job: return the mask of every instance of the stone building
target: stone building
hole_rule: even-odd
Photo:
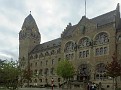
[[[115,51],[117,52],[118,58],[120,61],[121,57],[121,20],[120,15],[119,4],[117,4],[117,6],[115,10],[109,12],[91,19],[89,19],[85,16],[82,16],[81,20],[75,25],[71,25],[73,24],[69,23],[60,36],[60,37],[54,40],[43,43],[40,44],[41,39],[41,35],[34,19],[30,13],[27,17],[26,17],[22,26],[22,28],[19,33],[19,60],[21,69],[26,69],[29,64],[31,70],[32,70],[33,75],[35,75],[30,83],[30,84],[35,85],[33,84],[41,85],[45,85],[46,83],[51,84],[51,80],[53,77],[54,81],[54,84],[58,85],[58,83],[62,83],[63,79],[62,78],[57,76],[55,70],[59,61],[62,60],[68,60],[73,63],[74,66],[76,71],[76,75],[74,76],[74,80],[82,81],[83,79],[87,79],[93,82],[97,83],[101,82],[104,86],[105,87],[112,84],[112,78],[106,76],[105,73],[105,66],[107,63],[112,61],[112,56]],[[121,82],[121,76],[118,80],[118,82]]]

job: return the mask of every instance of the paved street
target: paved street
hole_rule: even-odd
[[[51,88],[20,88],[19,90],[52,90]],[[54,88],[53,90],[67,90],[67,89]],[[82,90],[83,89],[75,88],[75,89],[71,89],[71,90]],[[68,90],[69,90],[69,89]]]

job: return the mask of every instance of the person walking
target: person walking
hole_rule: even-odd
[[[96,90],[96,88],[97,88],[95,83],[93,83],[90,88],[90,90]]]

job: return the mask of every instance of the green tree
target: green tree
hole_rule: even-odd
[[[67,60],[63,60],[61,61],[60,61],[57,67],[57,70],[56,71],[58,76],[62,77],[63,78],[67,81],[68,84],[71,77],[72,78],[73,77],[75,73],[73,64],[69,61]]]
[[[1,84],[9,89],[13,90],[17,88],[18,86],[18,77],[20,73],[20,72],[17,62],[13,61],[6,61],[2,64],[1,73],[0,72],[2,80],[0,81],[2,81]]]
[[[107,64],[106,67],[106,71],[107,75],[113,78],[113,86],[114,84],[114,80],[116,82],[115,85],[117,89],[117,77],[121,75],[121,67],[117,59],[117,55],[116,57],[115,53],[112,57],[113,61]]]
[[[0,58],[0,86],[3,85],[4,81],[3,75],[4,77],[3,67],[5,60],[1,60]]]

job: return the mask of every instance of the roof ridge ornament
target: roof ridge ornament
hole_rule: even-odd
[[[118,2],[116,9],[118,11],[120,11],[120,6]]]

